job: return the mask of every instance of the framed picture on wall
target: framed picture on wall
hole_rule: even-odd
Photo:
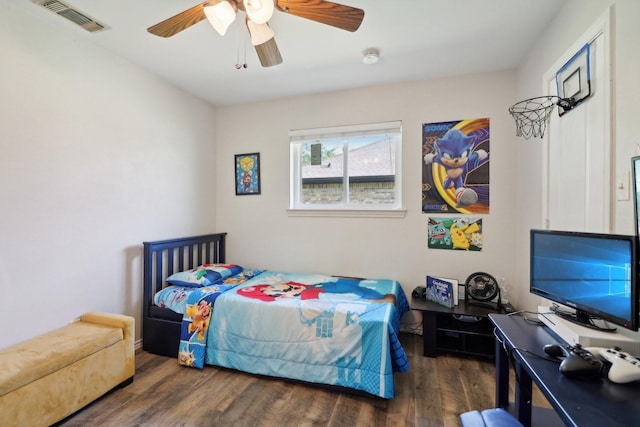
[[[236,195],[241,195],[260,194],[261,190],[260,185],[260,177],[261,173],[260,168],[260,153],[249,153],[245,154],[235,154],[235,189]]]

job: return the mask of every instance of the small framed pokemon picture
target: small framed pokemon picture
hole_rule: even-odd
[[[236,195],[261,194],[260,181],[260,177],[261,173],[260,168],[260,153],[250,153],[246,154],[235,154],[235,189]]]

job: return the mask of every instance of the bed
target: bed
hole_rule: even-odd
[[[401,315],[409,309],[405,294],[397,281],[385,279],[370,279],[252,269],[228,263],[225,257],[226,232],[144,243],[143,312],[143,350],[156,354],[177,358],[179,364],[201,368],[204,364],[220,366],[256,374],[322,385],[387,398],[395,397],[394,374],[408,370],[408,359],[397,337]]]

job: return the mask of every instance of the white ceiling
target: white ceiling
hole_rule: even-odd
[[[243,19],[237,19],[224,37],[219,36],[210,24],[205,20],[170,38],[161,38],[147,33],[146,28],[197,4],[199,0],[60,0],[111,28],[105,31],[90,33],[52,12],[34,4],[32,0],[12,0],[12,4],[60,29],[99,45],[158,75],[177,86],[215,105],[226,105],[338,90],[349,88],[515,68],[519,65],[536,39],[563,5],[566,0],[346,0],[337,2],[363,9],[366,13],[361,27],[353,33],[276,11],[270,22],[284,63],[263,69],[248,38]],[[380,50],[380,61],[372,65],[362,64],[362,52],[372,47]],[[235,64],[245,62],[245,49],[247,68],[236,69]]]

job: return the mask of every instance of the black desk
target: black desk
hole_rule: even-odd
[[[566,345],[545,326],[539,326],[526,321],[523,317],[494,314],[488,316],[496,328],[496,407],[508,408],[509,358],[507,351],[513,355],[514,368],[516,373],[514,414],[526,427],[531,426],[531,408],[532,380],[536,384],[565,424],[571,426],[606,426],[640,426],[640,382],[625,384],[615,384],[605,378],[593,380],[581,380],[568,378],[558,371],[559,364],[529,354],[522,349],[541,355],[546,355],[542,349],[545,344],[558,343]]]
[[[490,314],[489,318],[496,328],[496,406],[505,408],[509,406],[509,351],[513,356],[514,368],[516,372],[514,414],[526,427],[531,425],[531,403],[532,381],[536,384],[565,424],[571,426],[603,426],[607,427],[640,425],[640,382],[625,384],[615,384],[605,378],[592,380],[583,380],[568,378],[558,371],[559,364],[538,357],[521,350],[528,350],[540,355],[545,355],[542,347],[546,344],[565,344],[545,326],[539,326],[526,321],[523,317],[498,314]]]

